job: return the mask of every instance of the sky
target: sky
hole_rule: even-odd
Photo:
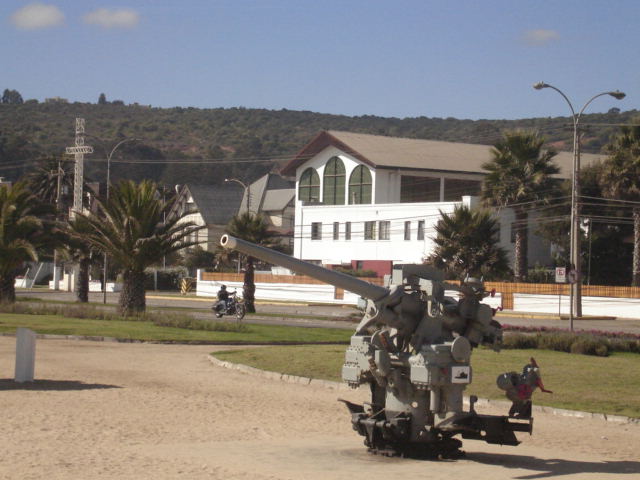
[[[0,91],[6,88],[18,90],[25,100],[59,96],[74,101],[96,103],[101,92],[109,99],[158,107],[235,107],[300,110],[353,116],[372,115],[387,117],[452,117],[460,119],[505,119],[568,116],[571,110],[561,95],[551,89],[533,90],[532,85],[541,80],[563,91],[577,111],[596,94],[617,89],[628,94],[621,102],[607,95],[593,100],[586,112],[605,112],[614,106],[623,110],[640,109],[640,0],[624,0],[171,0],[45,0],[41,2],[0,0]]]

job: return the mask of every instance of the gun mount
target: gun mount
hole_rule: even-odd
[[[473,348],[479,345],[487,345],[498,351],[502,340],[501,325],[493,319],[493,309],[480,301],[488,295],[481,281],[470,279],[460,285],[446,283],[442,272],[430,266],[412,264],[394,265],[389,288],[374,285],[343,273],[333,271],[224,234],[220,243],[224,248],[232,249],[353,292],[365,298],[364,315],[356,330],[346,351],[342,374],[343,381],[355,388],[366,383],[371,389],[371,402],[360,405],[344,401],[351,414],[353,429],[366,438],[364,444],[374,453],[428,457],[457,457],[460,453],[461,441],[453,437],[458,434],[467,439],[475,439],[497,444],[519,445],[514,431],[532,432],[532,419],[528,416],[495,416],[478,414],[474,409],[475,397],[471,397],[469,411],[463,410],[463,391],[472,380],[471,355]],[[459,291],[459,300],[445,296],[445,290]]]

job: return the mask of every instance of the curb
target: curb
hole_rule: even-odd
[[[152,344],[173,345],[200,345],[223,346],[286,346],[309,345],[348,345],[347,341],[341,342],[335,341],[297,342],[256,342],[250,343],[242,341],[227,341],[187,340],[182,341],[172,340],[150,340],[130,339],[113,337],[99,336],[70,335],[54,334],[46,334],[36,333],[36,339],[71,340],[78,340],[104,342],[127,343]],[[0,332],[0,337],[16,337],[16,333],[4,332]]]
[[[209,353],[206,356],[212,364],[221,367],[238,371],[250,375],[262,377],[267,379],[302,385],[313,385],[322,387],[333,390],[344,391],[351,391],[352,388],[341,382],[330,381],[297,376],[276,372],[263,370],[242,364],[238,364],[218,359]],[[533,405],[533,412],[549,414],[556,416],[580,418],[592,419],[611,423],[622,424],[640,425],[640,418],[635,418],[623,416],[570,410],[545,406]],[[501,400],[479,399],[476,403],[477,406],[494,406],[507,409],[511,406],[510,402]],[[469,406],[469,396],[464,396],[464,404]]]

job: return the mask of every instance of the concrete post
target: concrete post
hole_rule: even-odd
[[[17,329],[16,342],[16,351],[15,374],[14,381],[20,383],[34,381],[35,357],[36,333],[29,329],[20,327]]]

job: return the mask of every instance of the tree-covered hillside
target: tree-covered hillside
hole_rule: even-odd
[[[155,108],[138,105],[124,105],[120,102],[100,104],[49,102],[44,104],[29,100],[23,103],[0,103],[0,176],[13,180],[28,171],[39,158],[46,156],[62,156],[65,147],[74,144],[75,117],[86,119],[86,144],[94,146],[96,153],[85,156],[87,176],[102,182],[106,175],[106,157],[116,144],[126,138],[137,138],[135,142],[123,143],[112,156],[112,180],[123,178],[141,179],[148,178],[164,183],[218,183],[231,176],[250,181],[289,159],[322,129],[341,130],[383,135],[486,144],[492,144],[499,139],[503,131],[520,128],[537,130],[558,149],[571,148],[572,129],[569,117],[510,120],[466,120],[419,117],[402,119],[371,116],[350,117],[301,111],[234,108],[229,109]],[[605,114],[584,115],[582,121],[587,129],[582,145],[584,151],[598,152],[620,124],[629,123],[638,111],[621,112],[614,108]]]

